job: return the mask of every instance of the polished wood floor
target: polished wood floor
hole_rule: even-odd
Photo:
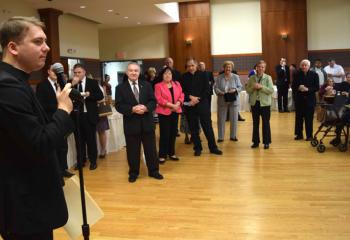
[[[142,166],[141,174],[136,183],[130,184],[127,180],[127,167],[125,149],[109,155],[107,159],[100,161],[97,171],[86,170],[86,188],[105,212],[105,217],[91,228],[91,239],[111,240],[116,239],[183,239],[192,240],[196,239],[279,240],[311,240],[315,239],[334,240],[350,240],[350,159],[349,152],[342,152],[326,143],[326,153],[320,154],[305,141],[294,141],[294,113],[279,113],[273,112],[271,120],[273,142],[269,150],[250,148],[252,123],[250,113],[243,113],[246,122],[239,122],[238,142],[225,141],[219,145],[224,152],[223,156],[216,156],[208,153],[206,142],[203,138],[205,148],[201,157],[194,157],[192,147],[184,144],[184,135],[177,139],[177,154],[182,159],[178,162],[168,162],[160,168],[165,177],[162,182],[147,177],[146,168]],[[55,239],[63,240],[68,238],[64,230],[60,229],[55,232]],[[216,121],[213,125],[216,133]]]

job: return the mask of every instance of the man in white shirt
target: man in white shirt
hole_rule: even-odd
[[[324,68],[324,69],[328,76],[329,77],[333,78],[335,84],[336,83],[340,83],[344,80],[345,74],[343,67],[341,65],[337,65],[334,59],[330,59],[329,61],[329,65]]]
[[[317,73],[319,77],[319,85],[320,87],[326,82],[327,78],[327,74],[324,70],[323,68],[322,70],[322,63],[320,59],[316,59],[314,63],[314,67],[310,69],[313,71]]]

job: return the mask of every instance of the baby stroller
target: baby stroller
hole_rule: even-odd
[[[317,119],[321,124],[315,134],[311,142],[311,145],[316,148],[318,152],[322,153],[325,152],[326,148],[323,142],[325,137],[336,137],[336,130],[337,126],[343,126],[343,122],[342,117],[345,109],[345,105],[347,100],[347,96],[340,95],[340,93],[336,93],[338,94],[333,97],[329,97],[325,99],[325,101],[318,104],[318,108]],[[341,143],[341,141],[337,142],[335,141],[331,141],[332,146],[338,146],[339,151],[343,152],[347,150],[347,146],[349,134],[349,129],[343,127],[340,131],[340,135],[345,137],[345,143]],[[318,136],[320,138],[318,141]]]

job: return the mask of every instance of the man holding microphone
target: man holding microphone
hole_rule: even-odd
[[[69,115],[73,108],[73,104],[69,96],[72,85],[68,84],[61,90],[57,90],[57,110],[50,121],[27,81],[31,72],[40,70],[44,65],[49,48],[46,43],[46,36],[43,30],[45,24],[32,17],[13,17],[1,24],[0,29],[0,41],[3,52],[3,56],[0,62],[0,171],[0,234],[4,240],[42,240],[53,239],[53,229],[63,226],[69,217],[62,187],[62,179],[58,160],[56,152],[63,138],[72,132],[74,124]]]

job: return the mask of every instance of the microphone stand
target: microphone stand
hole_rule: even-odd
[[[89,240],[90,230],[89,224],[87,222],[87,212],[86,208],[85,191],[84,186],[83,165],[83,154],[81,154],[81,150],[82,148],[80,140],[80,122],[79,117],[80,119],[80,113],[79,104],[84,104],[84,100],[80,101],[74,101],[74,111],[75,115],[76,135],[77,136],[75,140],[77,145],[78,156],[77,160],[77,164],[79,172],[80,188],[81,201],[82,209],[82,217],[83,219],[82,232],[84,239],[85,240]]]

